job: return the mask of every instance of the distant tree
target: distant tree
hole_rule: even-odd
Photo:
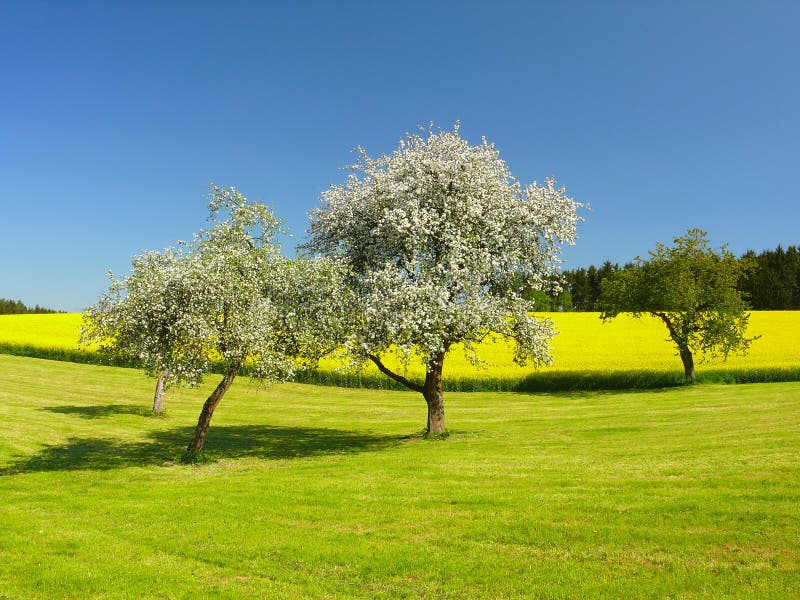
[[[797,246],[779,247],[772,250],[765,250],[757,254],[751,250],[743,254],[741,258],[744,269],[737,286],[753,310],[800,310],[800,250]],[[600,283],[618,269],[629,267],[607,261],[600,267],[592,266],[563,271],[564,289],[570,292],[574,311],[599,311]],[[560,310],[556,294],[549,291],[548,295],[556,310]]]
[[[597,302],[600,292],[600,281],[596,267],[592,265],[587,269],[586,284],[587,295],[585,299],[585,311],[592,311],[596,310]]]
[[[199,380],[199,372],[185,373],[178,365],[182,360],[183,349],[191,342],[187,319],[187,308],[191,306],[194,293],[186,283],[190,260],[180,250],[168,249],[163,252],[149,252],[133,258],[131,275],[120,281],[110,272],[110,286],[98,302],[85,312],[81,332],[81,345],[89,347],[96,344],[101,354],[115,362],[134,362],[142,367],[149,375],[158,376],[152,412],[158,414],[164,411],[164,394],[171,375],[170,367],[174,367],[172,380],[194,384]]]
[[[431,435],[444,433],[443,368],[448,351],[459,341],[474,359],[473,346],[494,332],[515,340],[515,362],[549,363],[548,342],[553,333],[550,322],[530,315],[536,304],[522,297],[521,289],[544,289],[557,270],[560,243],[574,241],[577,205],[552,180],[522,188],[491,145],[471,146],[461,138],[457,126],[453,131],[429,132],[428,137],[408,135],[393,154],[371,159],[362,148],[347,183],[324,192],[321,207],[312,212],[308,250],[345,259],[351,272],[347,282],[354,299],[347,348],[356,363],[372,361],[383,374],[424,396],[428,410],[426,431]],[[415,381],[383,362],[388,351],[395,351],[407,361],[419,359],[427,371],[423,381]]]
[[[774,250],[765,250],[757,255],[751,251],[746,252],[742,259],[755,266],[746,273],[739,285],[740,290],[746,293],[752,307],[757,310],[800,310],[800,250],[793,245],[785,249],[780,245]]]
[[[0,301],[0,314],[15,314],[23,311],[18,309],[18,306],[22,305],[22,301],[16,301],[9,299],[2,298]]]
[[[513,291],[519,293],[522,298],[531,302],[536,312],[560,312],[573,310],[572,297],[566,286],[566,279],[559,274],[553,276],[544,285],[537,283],[535,288],[525,284],[525,278],[520,274],[515,274],[502,284],[506,287],[511,287]],[[504,293],[500,290],[493,290],[493,293]]]
[[[58,311],[36,305],[32,308],[27,306],[20,300],[15,300],[3,298],[0,298],[0,314],[49,314],[58,312]]]
[[[202,450],[214,410],[244,366],[255,379],[266,383],[285,380],[292,375],[298,353],[311,360],[319,347],[333,345],[329,339],[319,341],[316,336],[324,329],[328,335],[336,322],[334,309],[329,320],[315,322],[304,317],[303,311],[322,313],[314,297],[300,298],[300,292],[316,284],[319,295],[328,295],[328,306],[335,306],[338,295],[330,285],[342,276],[331,272],[335,263],[319,261],[299,267],[286,263],[275,240],[280,224],[267,205],[249,201],[234,189],[213,188],[209,205],[211,228],[200,232],[193,241],[174,251],[151,252],[134,259],[132,274],[120,281],[112,278],[110,289],[86,314],[82,337],[83,343],[99,343],[101,351],[123,357],[133,357],[149,372],[173,383],[194,385],[216,365],[225,375],[205,402],[187,452],[193,456]],[[300,274],[315,281],[287,280]]]
[[[746,352],[754,338],[745,337],[749,317],[748,308],[736,285],[746,266],[724,247],[715,250],[709,246],[706,232],[699,229],[690,229],[684,236],[676,238],[672,247],[658,243],[647,259],[638,258],[635,264],[615,272],[603,281],[600,302],[603,320],[612,319],[622,312],[630,312],[635,317],[648,314],[660,319],[665,325],[682,361],[687,380],[695,380],[694,355],[699,352],[726,358],[732,352]]]
[[[618,264],[607,261],[599,268],[592,265],[587,268],[581,268],[563,271],[563,278],[565,282],[564,292],[569,292],[569,297],[562,294],[562,299],[556,302],[556,306],[564,306],[555,310],[574,310],[584,312],[592,312],[599,311],[599,301],[601,290],[601,281],[620,269]],[[558,297],[551,294],[554,300]]]
[[[569,312],[574,311],[574,306],[572,296],[570,290],[566,287],[553,298],[553,310],[559,312]]]
[[[574,310],[584,312],[594,310],[595,300],[593,297],[587,269],[583,268],[579,268],[571,271],[564,272],[564,276],[567,283],[567,288],[570,292],[572,299]]]
[[[602,281],[611,277],[616,272],[620,270],[619,264],[606,261],[597,269],[593,284],[593,310],[599,310],[599,302],[602,291]]]

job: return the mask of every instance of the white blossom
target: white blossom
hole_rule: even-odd
[[[83,345],[99,344],[101,352],[119,359],[135,361],[153,376],[167,369],[172,383],[195,385],[215,362],[248,366],[254,378],[267,382],[286,380],[297,364],[310,364],[334,344],[330,339],[341,326],[336,313],[319,310],[327,297],[342,297],[330,287],[339,278],[334,260],[287,261],[274,239],[281,225],[268,206],[247,200],[237,190],[213,187],[209,204],[211,226],[177,249],[149,252],[133,258],[131,274],[120,280],[110,274],[110,287],[84,317],[81,340]]]
[[[323,192],[321,206],[310,213],[310,240],[305,247],[317,253],[346,260],[352,272],[350,283],[358,310],[351,317],[347,349],[361,357],[379,356],[393,348],[406,356],[418,356],[426,364],[457,342],[463,342],[469,356],[474,344],[494,332],[516,340],[515,362],[550,363],[548,339],[555,333],[551,323],[530,314],[535,307],[508,283],[519,279],[530,289],[545,289],[558,271],[561,243],[574,244],[578,205],[550,178],[541,185],[534,182],[524,188],[512,177],[495,147],[487,142],[472,147],[460,137],[457,124],[453,131],[428,132],[427,138],[408,134],[393,154],[371,158],[362,147],[345,183]]]

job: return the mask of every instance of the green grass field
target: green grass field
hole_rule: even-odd
[[[0,355],[0,598],[604,598],[793,598],[800,594],[800,384],[700,385],[657,391],[553,394],[453,393],[445,395],[451,436],[445,441],[423,441],[416,435],[424,422],[424,404],[418,394],[289,384],[258,391],[245,380],[238,381],[217,409],[206,445],[213,462],[184,467],[171,462],[187,443],[205,395],[216,382],[212,377],[200,389],[175,391],[168,396],[166,418],[148,415],[154,383],[133,370]]]

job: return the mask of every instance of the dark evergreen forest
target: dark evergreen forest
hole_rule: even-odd
[[[750,250],[739,259],[747,262],[749,266],[747,273],[739,282],[738,289],[743,292],[753,310],[800,310],[800,248],[792,245],[785,249],[779,246],[774,250],[767,250],[757,254]],[[545,294],[539,293],[531,294],[542,311],[599,311],[598,303],[601,281],[615,272],[628,266],[606,261],[599,267],[594,266],[563,271],[564,283],[562,292]]]
[[[26,306],[21,300],[13,300],[4,298],[0,298],[0,314],[46,314],[60,312],[58,311],[41,307],[38,305],[31,307]]]

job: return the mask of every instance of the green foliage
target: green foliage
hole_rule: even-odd
[[[645,313],[653,315],[663,321],[684,363],[687,378],[694,379],[693,354],[699,353],[726,358],[732,352],[746,352],[753,339],[745,336],[749,317],[746,303],[736,285],[747,265],[738,260],[725,247],[715,250],[709,246],[706,232],[699,229],[690,229],[685,236],[676,238],[672,247],[658,243],[655,251],[651,251],[647,259],[638,258],[635,264],[616,272],[601,283],[600,306],[603,320],[611,319],[623,312],[628,312],[637,317]]]
[[[750,250],[739,258],[744,268],[737,287],[753,310],[800,310],[800,249],[796,246],[783,247],[779,245],[775,250],[765,250],[757,254]],[[618,264],[613,264],[607,261],[600,267],[592,266],[563,271],[564,289],[570,293],[574,310],[586,312],[600,311],[601,280],[608,278],[621,268]],[[559,296],[558,292],[551,291],[547,294],[551,302]],[[570,310],[555,304],[551,310]],[[547,305],[547,301],[543,301],[542,305]]]
[[[743,258],[751,263],[753,267],[746,272],[739,284],[739,288],[746,296],[751,306],[757,310],[795,310],[800,309],[800,248],[793,246],[784,249],[780,245],[774,250],[763,251],[757,255],[751,251],[746,253]]]
[[[42,307],[38,305],[31,307],[26,306],[21,300],[13,300],[4,298],[0,298],[0,315],[9,314],[49,314],[59,312],[55,310]]]
[[[598,312],[601,289],[601,282],[605,279],[610,277],[621,269],[618,264],[607,261],[599,268],[593,265],[586,268],[580,268],[563,272],[564,286],[564,292],[569,294],[571,308],[566,310],[572,310],[584,312]]]
[[[340,283],[347,277],[346,266],[340,261],[323,257],[308,257],[302,256],[296,259],[283,259],[273,264],[273,273],[264,292],[274,306],[279,307],[278,314],[272,325],[272,334],[275,338],[277,346],[287,355],[292,357],[296,367],[307,369],[315,367],[321,358],[336,351],[345,340],[346,326],[345,316],[352,306],[352,297],[348,289]]]

